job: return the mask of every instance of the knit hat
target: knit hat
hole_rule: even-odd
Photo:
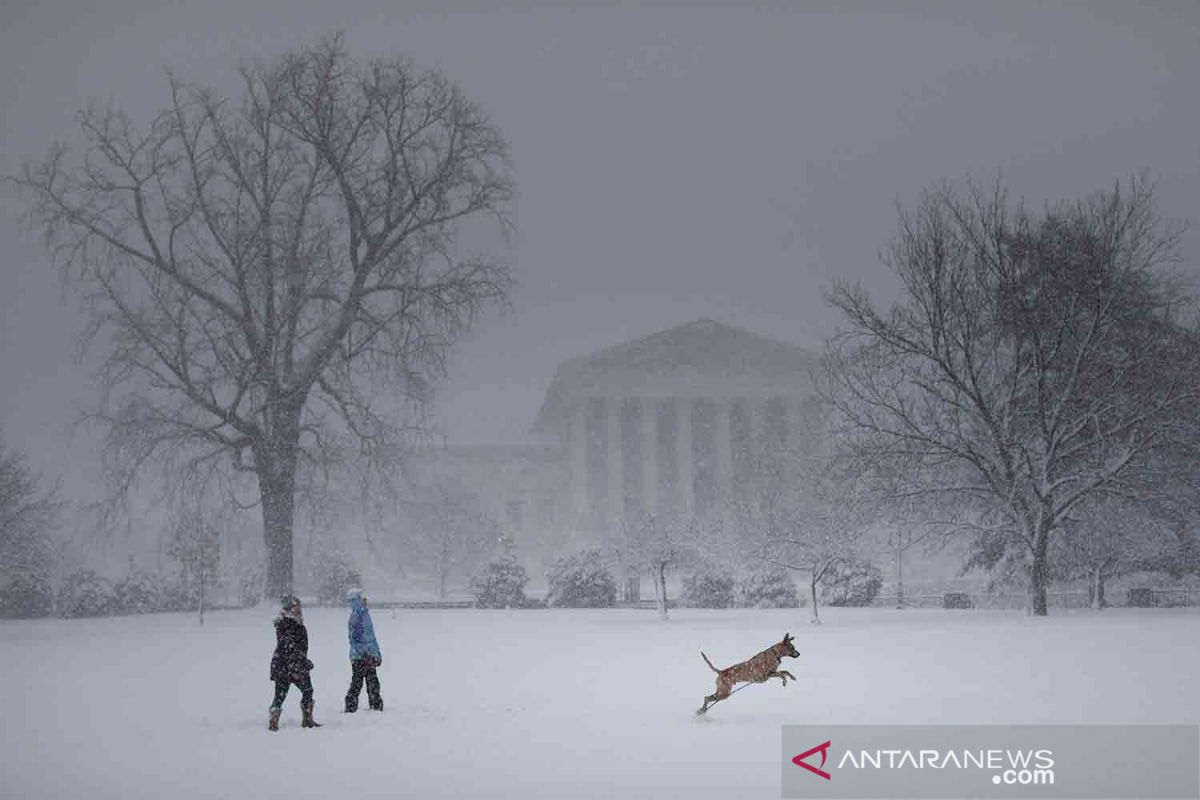
[[[296,596],[292,594],[285,594],[280,597],[280,605],[281,609],[288,609],[300,604],[300,599]]]
[[[347,602],[356,599],[361,599],[363,596],[363,590],[358,587],[354,587],[347,590],[346,598]]]

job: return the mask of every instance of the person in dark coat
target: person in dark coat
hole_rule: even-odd
[[[382,664],[381,652],[375,634],[367,603],[361,589],[355,588],[348,591],[346,600],[350,608],[348,623],[349,653],[352,674],[350,687],[345,699],[345,713],[353,713],[357,711],[361,690],[365,681],[370,709],[378,711],[384,710],[377,670]]]
[[[313,691],[310,672],[314,665],[308,658],[308,634],[303,621],[302,608],[299,598],[286,594],[281,600],[281,613],[274,621],[277,643],[270,665],[270,678],[275,684],[274,698],[269,711],[269,730],[277,731],[283,702],[292,683],[301,690],[302,727],[308,728],[321,727],[313,718]]]

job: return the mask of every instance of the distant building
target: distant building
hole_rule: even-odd
[[[476,492],[482,505],[526,558],[542,562],[603,539],[605,535],[646,514],[703,518],[722,513],[723,500],[738,490],[761,443],[807,436],[815,401],[812,377],[819,358],[810,351],[709,320],[692,322],[565,362],[558,367],[530,434],[539,444],[451,448],[439,459],[440,466]]]

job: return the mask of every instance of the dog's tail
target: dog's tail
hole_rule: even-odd
[[[704,660],[711,670],[720,674],[720,670],[716,668],[703,652],[702,650],[701,655]]]

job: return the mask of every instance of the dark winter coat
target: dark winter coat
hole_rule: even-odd
[[[307,658],[308,644],[307,630],[303,623],[289,616],[279,616],[274,621],[277,639],[277,645],[271,660],[270,677],[272,681],[298,682],[308,678],[313,665]]]

